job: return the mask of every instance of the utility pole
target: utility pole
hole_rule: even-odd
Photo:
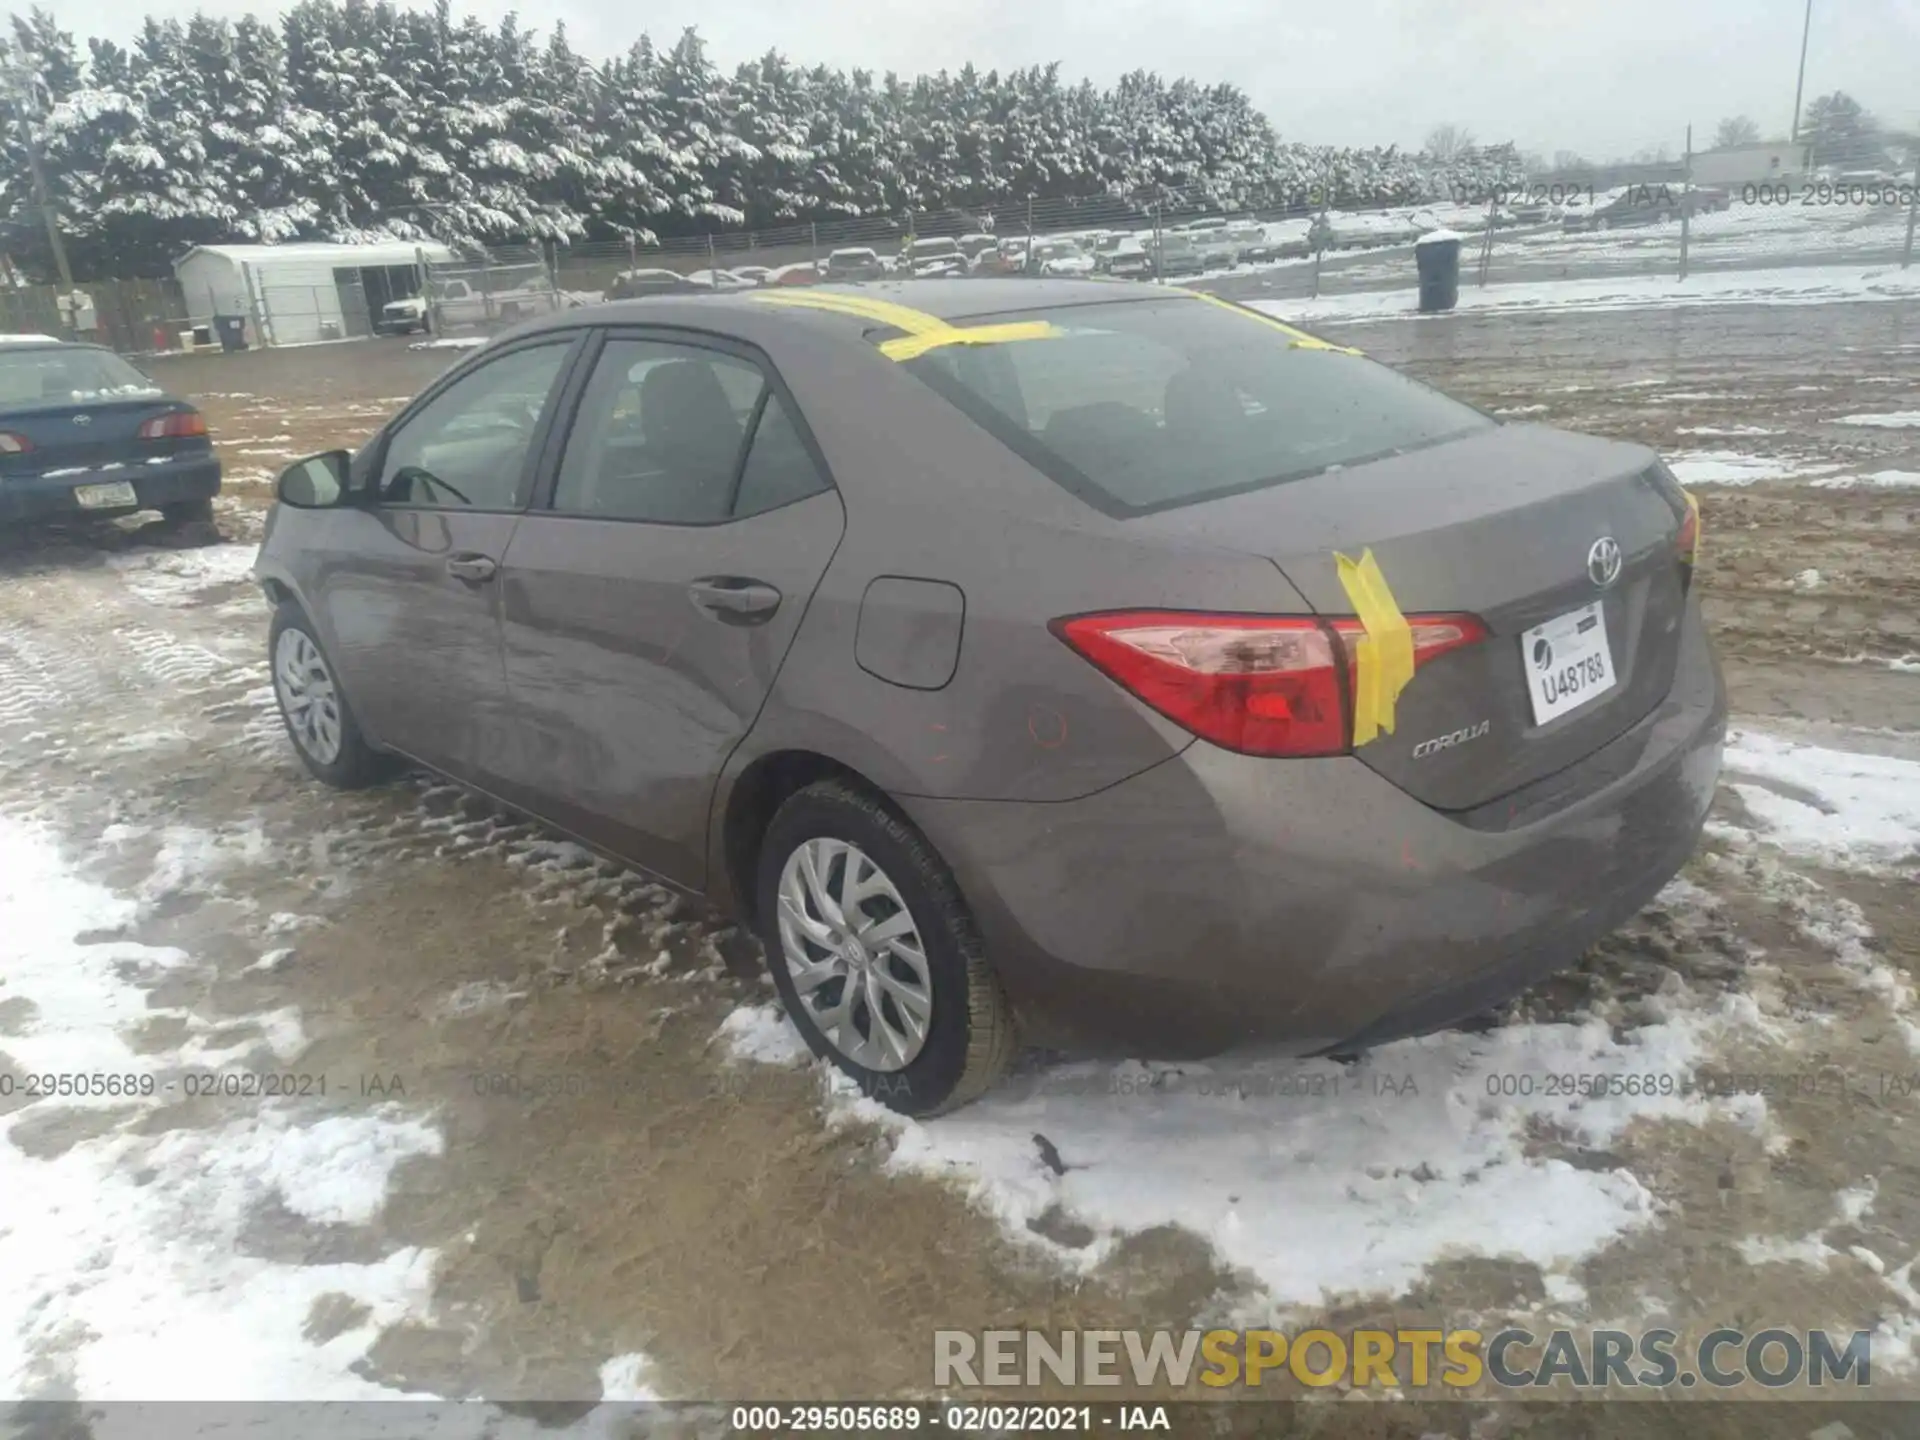
[[[1798,144],[1798,128],[1804,90],[1804,82],[1812,13],[1813,0],[1806,0],[1804,27],[1790,138],[1791,143]]]
[[[1686,133],[1686,145],[1682,194],[1680,208],[1680,245],[1679,280],[1683,282],[1687,279],[1688,272],[1690,229],[1690,216],[1694,200],[1692,161],[1692,127],[1689,123]]]
[[[1913,190],[1910,194],[1910,199],[1902,261],[1902,269],[1910,267],[1913,256],[1917,218],[1920,218],[1920,143],[1916,143],[1915,153],[1915,177]]]
[[[73,290],[74,282],[59,230],[58,218],[48,189],[38,140],[32,124],[32,113],[38,104],[39,78],[27,70],[22,60],[9,70],[11,97],[19,123],[22,141],[27,155],[34,201],[42,216],[55,266],[60,280],[63,296]]]

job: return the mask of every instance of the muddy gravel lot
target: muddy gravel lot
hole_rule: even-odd
[[[1579,967],[1470,1027],[1339,1063],[1236,1054],[1204,1065],[1078,1063],[1034,1054],[987,1100],[936,1122],[904,1123],[841,1091],[801,1054],[723,923],[610,863],[422,776],[348,796],[312,784],[281,736],[263,654],[267,611],[246,575],[276,469],[298,454],[357,441],[458,354],[387,342],[171,361],[155,373],[205,406],[231,480],[212,534],[128,522],[16,539],[0,557],[0,856],[13,904],[43,918],[0,952],[1,1187],[86,1188],[109,1214],[0,1218],[1,1278],[34,1301],[0,1358],[36,1396],[420,1393],[517,1401],[649,1396],[874,1397],[926,1392],[936,1329],[1334,1324],[1802,1328],[1874,1331],[1875,1394],[1911,1393],[1920,1357],[1920,1034],[1913,994],[1920,945],[1920,305],[1884,304],[1405,321],[1327,330],[1499,414],[1658,444],[1703,501],[1705,595],[1738,726],[1713,824],[1683,878]],[[155,1085],[139,1095],[28,1098],[23,1080],[94,1040]],[[1475,1434],[1568,1432],[1519,1408],[1478,1418]],[[1759,1433],[1717,1414],[1690,1433]],[[273,1094],[222,1076],[282,1075]]]

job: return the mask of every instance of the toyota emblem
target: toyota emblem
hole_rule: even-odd
[[[1619,544],[1612,536],[1597,539],[1588,552],[1587,568],[1590,579],[1599,588],[1609,587],[1618,579],[1622,566],[1622,554]]]
[[[92,419],[91,414],[77,414],[72,417],[72,423],[79,426],[89,425]]]

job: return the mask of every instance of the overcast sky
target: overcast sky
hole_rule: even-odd
[[[1464,124],[1481,140],[1512,139],[1528,150],[1572,149],[1598,160],[1664,144],[1679,154],[1689,122],[1703,144],[1721,117],[1743,113],[1784,136],[1791,117],[1805,0],[1246,0],[660,0],[638,7],[624,0],[455,0],[455,10],[496,20],[511,9],[542,28],[563,18],[577,48],[598,58],[625,48],[642,28],[669,44],[686,25],[698,25],[716,62],[726,69],[775,47],[796,61],[915,73],[962,65],[1001,69],[1059,59],[1065,74],[1107,83],[1134,67],[1238,84],[1266,112],[1284,138],[1316,144],[1417,144],[1437,122]],[[1920,0],[1815,0],[1807,97],[1843,87],[1890,123],[1920,129]],[[197,8],[232,16],[284,8],[238,0],[92,0],[86,8],[53,7],[76,30],[129,37],[145,13],[187,15]]]

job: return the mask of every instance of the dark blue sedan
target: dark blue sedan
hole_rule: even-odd
[[[110,349],[48,340],[0,344],[0,524],[82,515],[108,516],[155,508],[175,523],[209,519],[222,476],[202,414],[192,406],[168,394]]]

